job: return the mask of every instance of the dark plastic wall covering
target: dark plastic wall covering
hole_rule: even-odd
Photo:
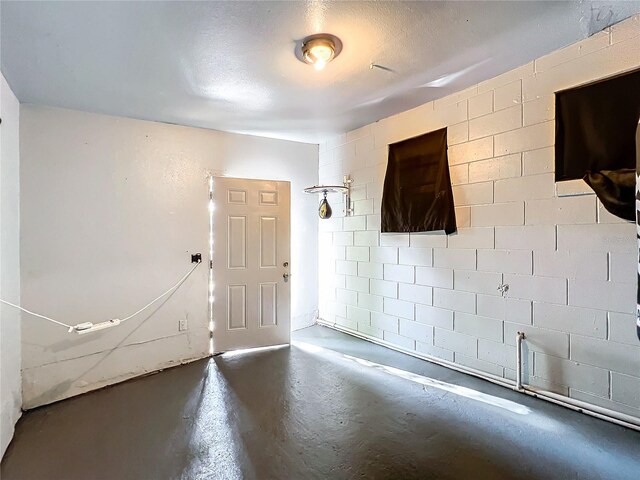
[[[456,221],[447,154],[447,128],[439,130],[393,144],[389,145],[389,156],[383,191],[381,214],[381,232],[422,232],[443,230],[448,234],[456,232]]]

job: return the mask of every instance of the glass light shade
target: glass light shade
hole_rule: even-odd
[[[313,65],[316,70],[321,70],[335,57],[335,43],[329,38],[314,38],[304,43],[302,47],[303,57],[305,62]]]

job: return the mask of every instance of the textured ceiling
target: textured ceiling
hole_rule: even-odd
[[[353,129],[487,79],[589,35],[640,11],[640,2],[332,2],[313,0],[302,2],[5,2],[0,3],[1,69],[20,101],[102,113],[317,143],[326,135]],[[295,59],[294,46],[306,35],[326,31],[342,38],[343,52],[320,73]],[[390,69],[369,68],[371,62]]]

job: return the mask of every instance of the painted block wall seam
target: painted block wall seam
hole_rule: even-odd
[[[418,339],[411,349],[513,379],[515,332],[525,330],[525,382],[640,417],[638,390],[640,347],[634,333],[635,270],[625,264],[636,255],[635,225],[608,216],[585,184],[554,184],[553,173],[554,114],[553,91],[627,71],[640,63],[640,24],[638,15],[616,26],[625,33],[614,44],[611,29],[570,47],[461,92],[370,125],[360,136],[372,136],[375,152],[356,154],[347,163],[333,163],[340,175],[358,171],[360,177],[376,180],[366,186],[375,211],[380,207],[386,144],[446,126],[453,131],[448,150],[459,230],[458,235],[430,234],[380,234],[378,247],[370,247],[369,265],[379,265],[385,284],[370,283],[369,298],[381,297],[386,320],[373,326],[353,316],[346,318],[331,313],[330,298],[320,297],[320,318],[348,328],[405,347],[410,343],[396,336],[399,320],[419,322],[433,328],[433,341]],[[412,284],[432,288],[420,297],[398,296]],[[324,183],[339,180],[338,176],[322,168],[319,180]],[[495,290],[502,281],[510,286],[506,300]],[[366,230],[379,229],[379,217],[367,218]],[[375,281],[369,271],[352,270],[345,275],[361,275]],[[320,271],[332,275],[328,260]],[[393,325],[392,335],[384,336],[388,325]],[[370,214],[355,210],[355,218]],[[350,233],[349,220],[341,231]],[[431,259],[420,249],[431,249]],[[599,348],[599,354],[590,354],[590,348]]]

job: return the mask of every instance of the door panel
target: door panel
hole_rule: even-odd
[[[277,217],[260,217],[260,264],[261,268],[277,268]]]
[[[227,309],[228,325],[228,330],[246,329],[246,285],[228,285],[228,305]]]
[[[260,286],[260,327],[271,326],[277,326],[277,283],[262,283]]]
[[[237,190],[229,189],[228,192],[228,203],[231,204],[240,204],[242,205],[246,204],[246,191],[244,190]]]
[[[246,226],[247,220],[246,216],[229,216],[228,217],[228,239],[227,243],[228,247],[228,269],[246,269],[247,267],[246,263],[247,231]]]
[[[214,352],[290,343],[290,284],[288,279],[290,256],[290,182],[238,179],[215,176],[213,184],[213,277],[214,281],[213,302],[213,338]]]

